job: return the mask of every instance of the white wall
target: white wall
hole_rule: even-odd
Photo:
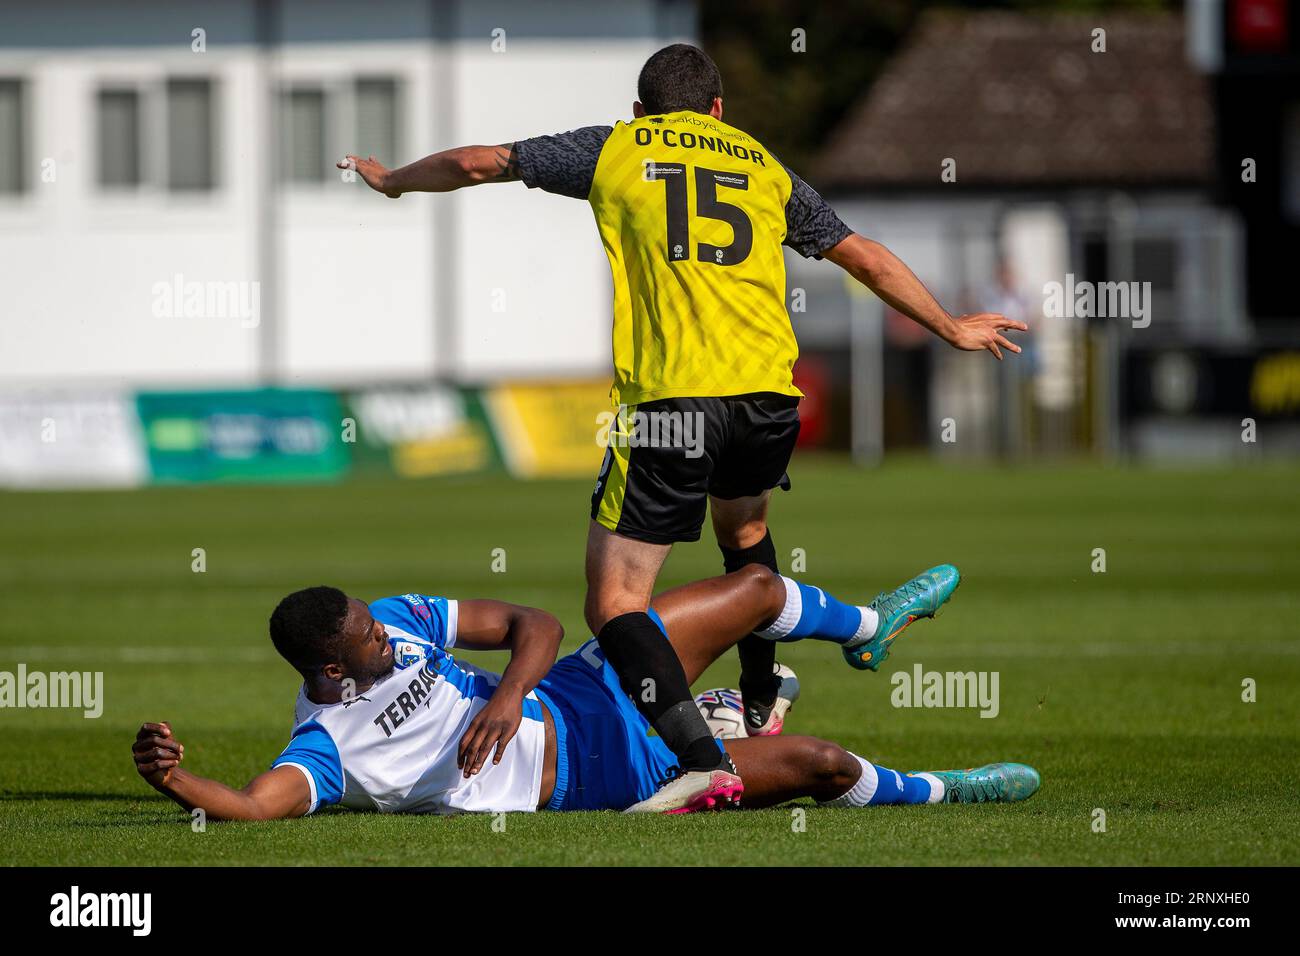
[[[274,153],[260,112],[266,101],[251,1],[211,7],[196,2],[139,2],[113,12],[81,0],[0,12],[0,77],[19,76],[27,82],[29,189],[19,198],[0,197],[0,385],[217,386],[258,382],[269,336],[279,381],[327,385],[441,374],[466,381],[508,375],[535,377],[606,373],[609,365],[609,276],[589,206],[514,184],[485,186],[453,195],[383,199],[355,183],[283,188],[271,209],[276,238],[266,258],[259,243],[265,178],[274,175]],[[279,79],[340,82],[359,73],[397,75],[402,85],[400,124],[405,161],[454,144],[499,142],[627,117],[641,61],[681,27],[683,6],[667,10],[658,0],[618,0],[600,5],[497,0],[444,5],[437,13],[423,0],[384,0],[363,5],[332,0],[285,0],[280,25],[284,39],[271,70]],[[108,78],[151,84],[194,73],[213,77],[216,85],[218,188],[189,198],[143,188],[128,195],[108,195],[95,183],[97,151],[94,133],[96,89]],[[187,281],[261,283],[260,325],[238,318],[170,318],[154,315],[155,287],[179,274]],[[190,51],[191,27],[207,28],[207,53]],[[54,159],[57,180],[42,183],[40,162]],[[506,52],[492,52],[492,29],[505,29]],[[363,150],[367,146],[330,140],[330,148]]]
[[[207,197],[184,198],[148,190],[130,195],[104,193],[95,182],[94,100],[100,80],[126,80],[152,83],[196,69],[187,47],[180,50],[141,49],[29,52],[0,51],[0,74],[19,75],[27,81],[29,128],[27,193],[16,200],[0,196],[0,378],[9,383],[48,380],[151,383],[190,377],[238,381],[251,378],[255,365],[256,333],[235,320],[157,318],[153,313],[154,285],[179,273],[196,280],[235,280],[256,277],[250,229],[253,214],[250,164],[222,161],[223,186]],[[245,49],[202,64],[220,84],[219,140],[247,156],[247,136],[238,119],[252,98],[252,57]],[[42,162],[53,160],[54,182],[42,182]]]
[[[427,376],[437,368],[436,325],[452,318],[435,314],[435,287],[442,279],[435,268],[436,197],[414,194],[393,202],[359,182],[343,183],[341,173],[323,184],[284,185],[277,205],[276,300],[282,308],[279,349],[290,382],[335,384]],[[409,153],[400,163],[439,148],[426,93],[434,83],[435,53],[427,41],[389,41],[358,44],[297,44],[281,53],[276,71],[281,80],[346,84],[359,73],[379,72],[399,77],[400,142]],[[330,156],[372,152],[377,146],[348,142],[346,133],[336,133],[327,140]]]
[[[462,244],[459,251],[460,308],[456,336],[456,361],[469,377],[486,377],[508,373],[543,374],[573,370],[604,373],[610,364],[611,285],[608,265],[588,203],[551,194],[515,183],[440,197],[439,203],[454,204]],[[655,47],[654,40],[611,43],[595,48],[557,39],[523,43],[503,54],[492,54],[486,44],[462,39],[455,52],[458,125],[472,142],[503,142],[630,118],[637,68]]]

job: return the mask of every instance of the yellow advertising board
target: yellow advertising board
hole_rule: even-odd
[[[500,453],[511,473],[522,478],[596,476],[605,450],[597,437],[604,434],[601,426],[614,410],[610,403],[608,380],[503,384],[486,389],[483,395],[484,404],[496,436]]]

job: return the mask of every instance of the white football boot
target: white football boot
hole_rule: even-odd
[[[674,766],[666,780],[652,796],[626,809],[625,813],[648,813],[679,814],[738,807],[744,786],[729,756],[724,755],[724,766],[710,771],[693,771],[684,773]]]

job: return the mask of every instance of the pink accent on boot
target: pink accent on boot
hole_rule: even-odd
[[[738,806],[744,787],[741,778],[725,771],[715,771],[709,787],[691,799],[689,803],[682,807],[666,811],[664,815],[709,811]]]

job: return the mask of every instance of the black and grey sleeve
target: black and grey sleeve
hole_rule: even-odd
[[[792,185],[791,193],[785,208],[787,231],[784,243],[806,258],[821,258],[821,254],[847,237],[852,231],[818,193],[786,166]]]
[[[613,128],[608,126],[582,127],[565,133],[528,138],[514,143],[520,179],[530,188],[540,188],[545,191],[584,200],[589,196],[596,167],[602,149]]]

